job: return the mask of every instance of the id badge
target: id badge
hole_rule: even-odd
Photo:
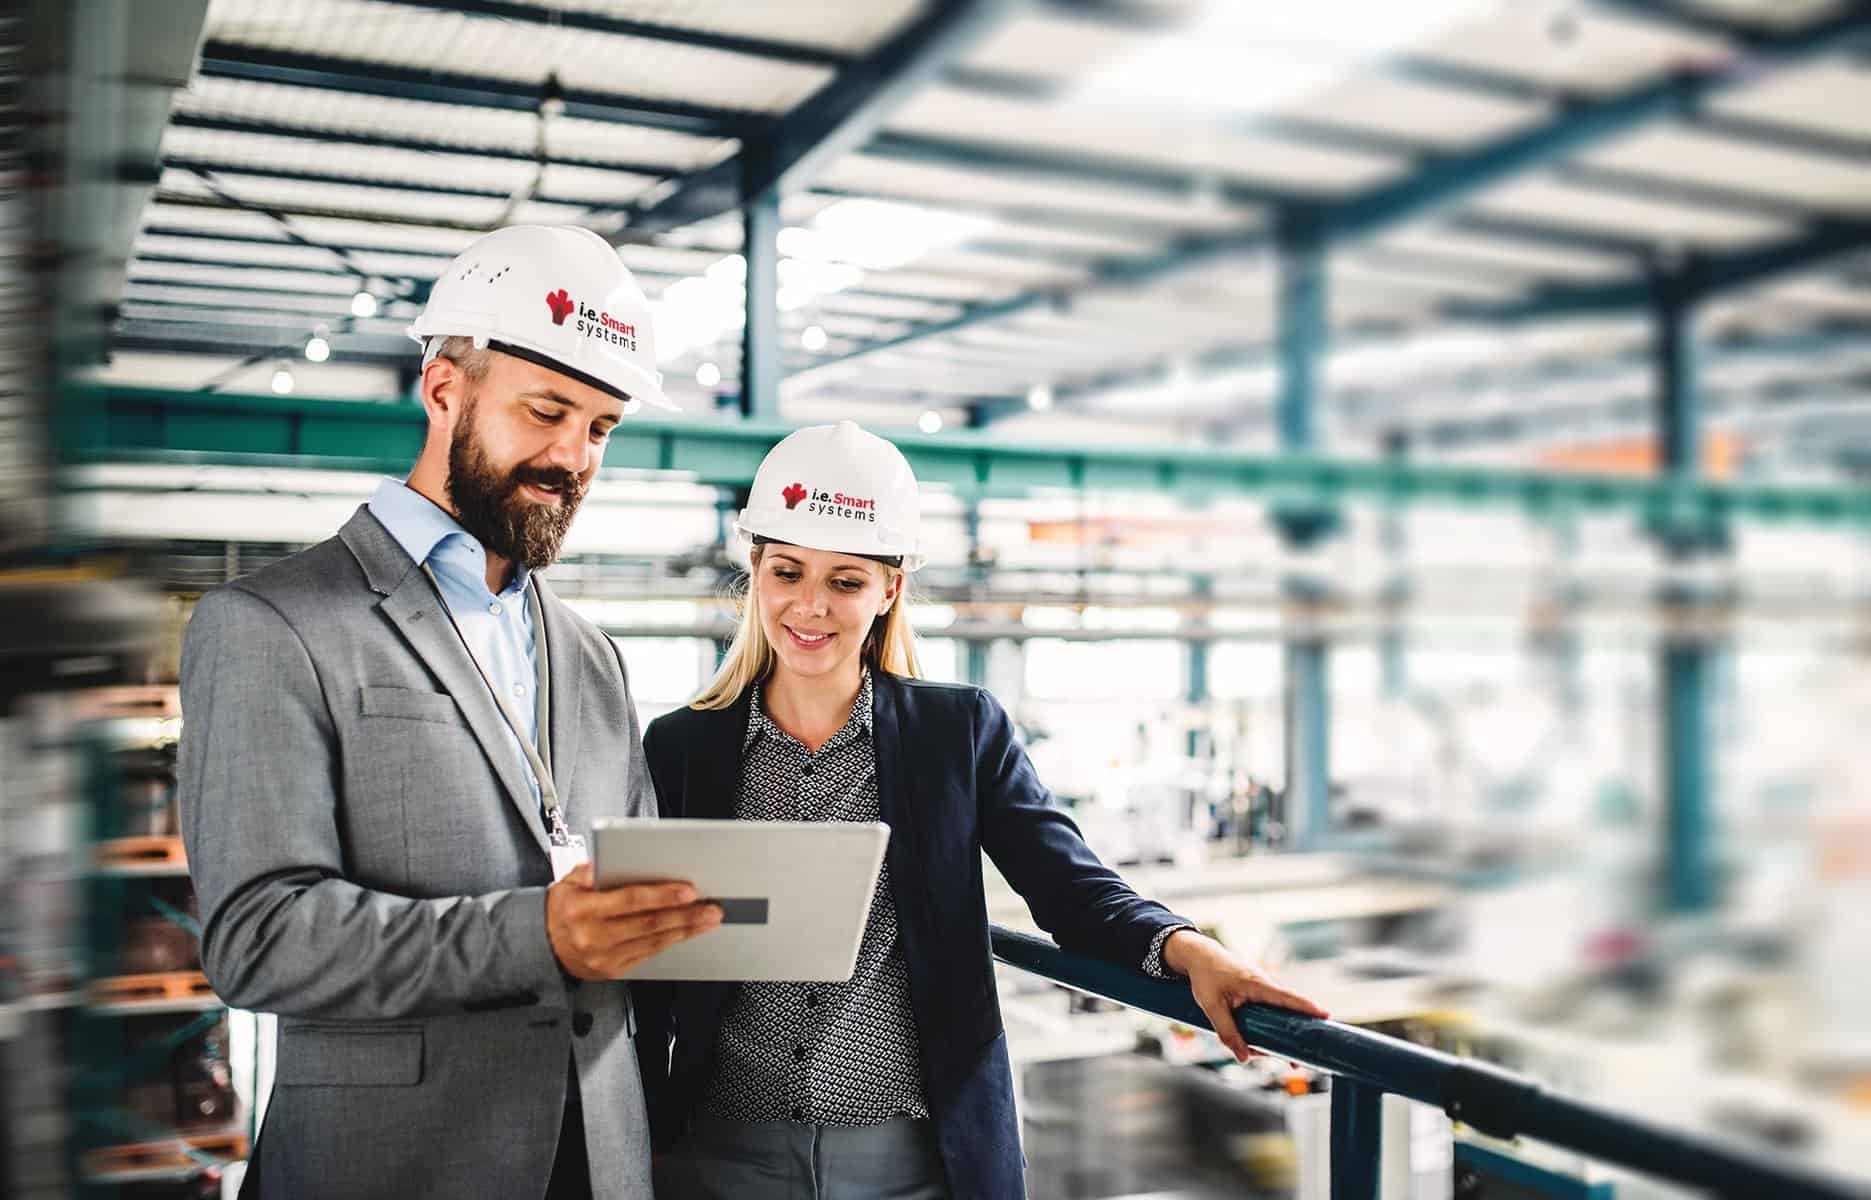
[[[567,835],[564,845],[554,844],[549,847],[555,883],[564,878],[579,865],[590,860],[585,838],[581,835]]]

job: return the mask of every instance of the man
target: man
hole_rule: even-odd
[[[536,573],[552,562],[629,401],[662,403],[646,300],[607,243],[580,228],[512,227],[479,238],[442,276],[410,334],[425,346],[421,382],[428,437],[406,485],[387,480],[333,539],[203,597],[189,628],[182,665],[184,835],[203,918],[203,966],[226,1003],[280,1014],[275,1090],[242,1193],[278,1197],[649,1197],[649,1151],[630,990],[617,979],[653,954],[719,923],[686,884],[595,891],[578,834],[600,816],[651,815],[656,809],[623,664],[612,642],[559,601]]]

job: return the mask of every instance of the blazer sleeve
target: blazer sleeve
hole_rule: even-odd
[[[178,771],[183,835],[202,914],[202,965],[219,996],[231,1006],[299,1017],[382,1020],[446,1014],[470,1007],[516,1007],[567,994],[545,928],[545,887],[526,887],[480,895],[418,900],[364,888],[345,879],[338,824],[337,741],[315,665],[290,622],[265,599],[238,588],[223,588],[203,597],[187,630],[180,677],[185,725]]]
[[[1001,705],[985,690],[976,690],[973,718],[977,804],[982,846],[1012,886],[1024,897],[1036,921],[1064,950],[1091,955],[1134,969],[1140,969],[1160,932],[1193,924],[1161,905],[1138,895],[1122,878],[1099,860],[1068,815],[1052,802]]]

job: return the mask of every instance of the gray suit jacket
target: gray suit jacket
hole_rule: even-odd
[[[571,1058],[579,1071],[595,1198],[649,1197],[648,1138],[629,991],[623,983],[567,985],[548,944],[543,903],[552,872],[540,813],[496,707],[425,576],[365,507],[333,539],[204,596],[189,627],[182,664],[181,810],[189,862],[200,904],[204,969],[227,1004],[280,1014],[276,1087],[253,1164],[266,1197],[539,1197],[554,1162]],[[586,834],[597,816],[654,815],[655,803],[622,661],[612,643],[540,584],[549,660],[552,762],[569,823]]]

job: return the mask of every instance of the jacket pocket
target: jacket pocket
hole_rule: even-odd
[[[368,717],[388,717],[459,726],[465,725],[465,721],[453,698],[446,694],[394,687],[367,686],[360,688],[361,715]]]
[[[424,1036],[421,1027],[393,1028],[297,1027],[281,1028],[276,1084],[280,1086],[341,1086],[374,1087],[412,1086],[421,1083]]]

